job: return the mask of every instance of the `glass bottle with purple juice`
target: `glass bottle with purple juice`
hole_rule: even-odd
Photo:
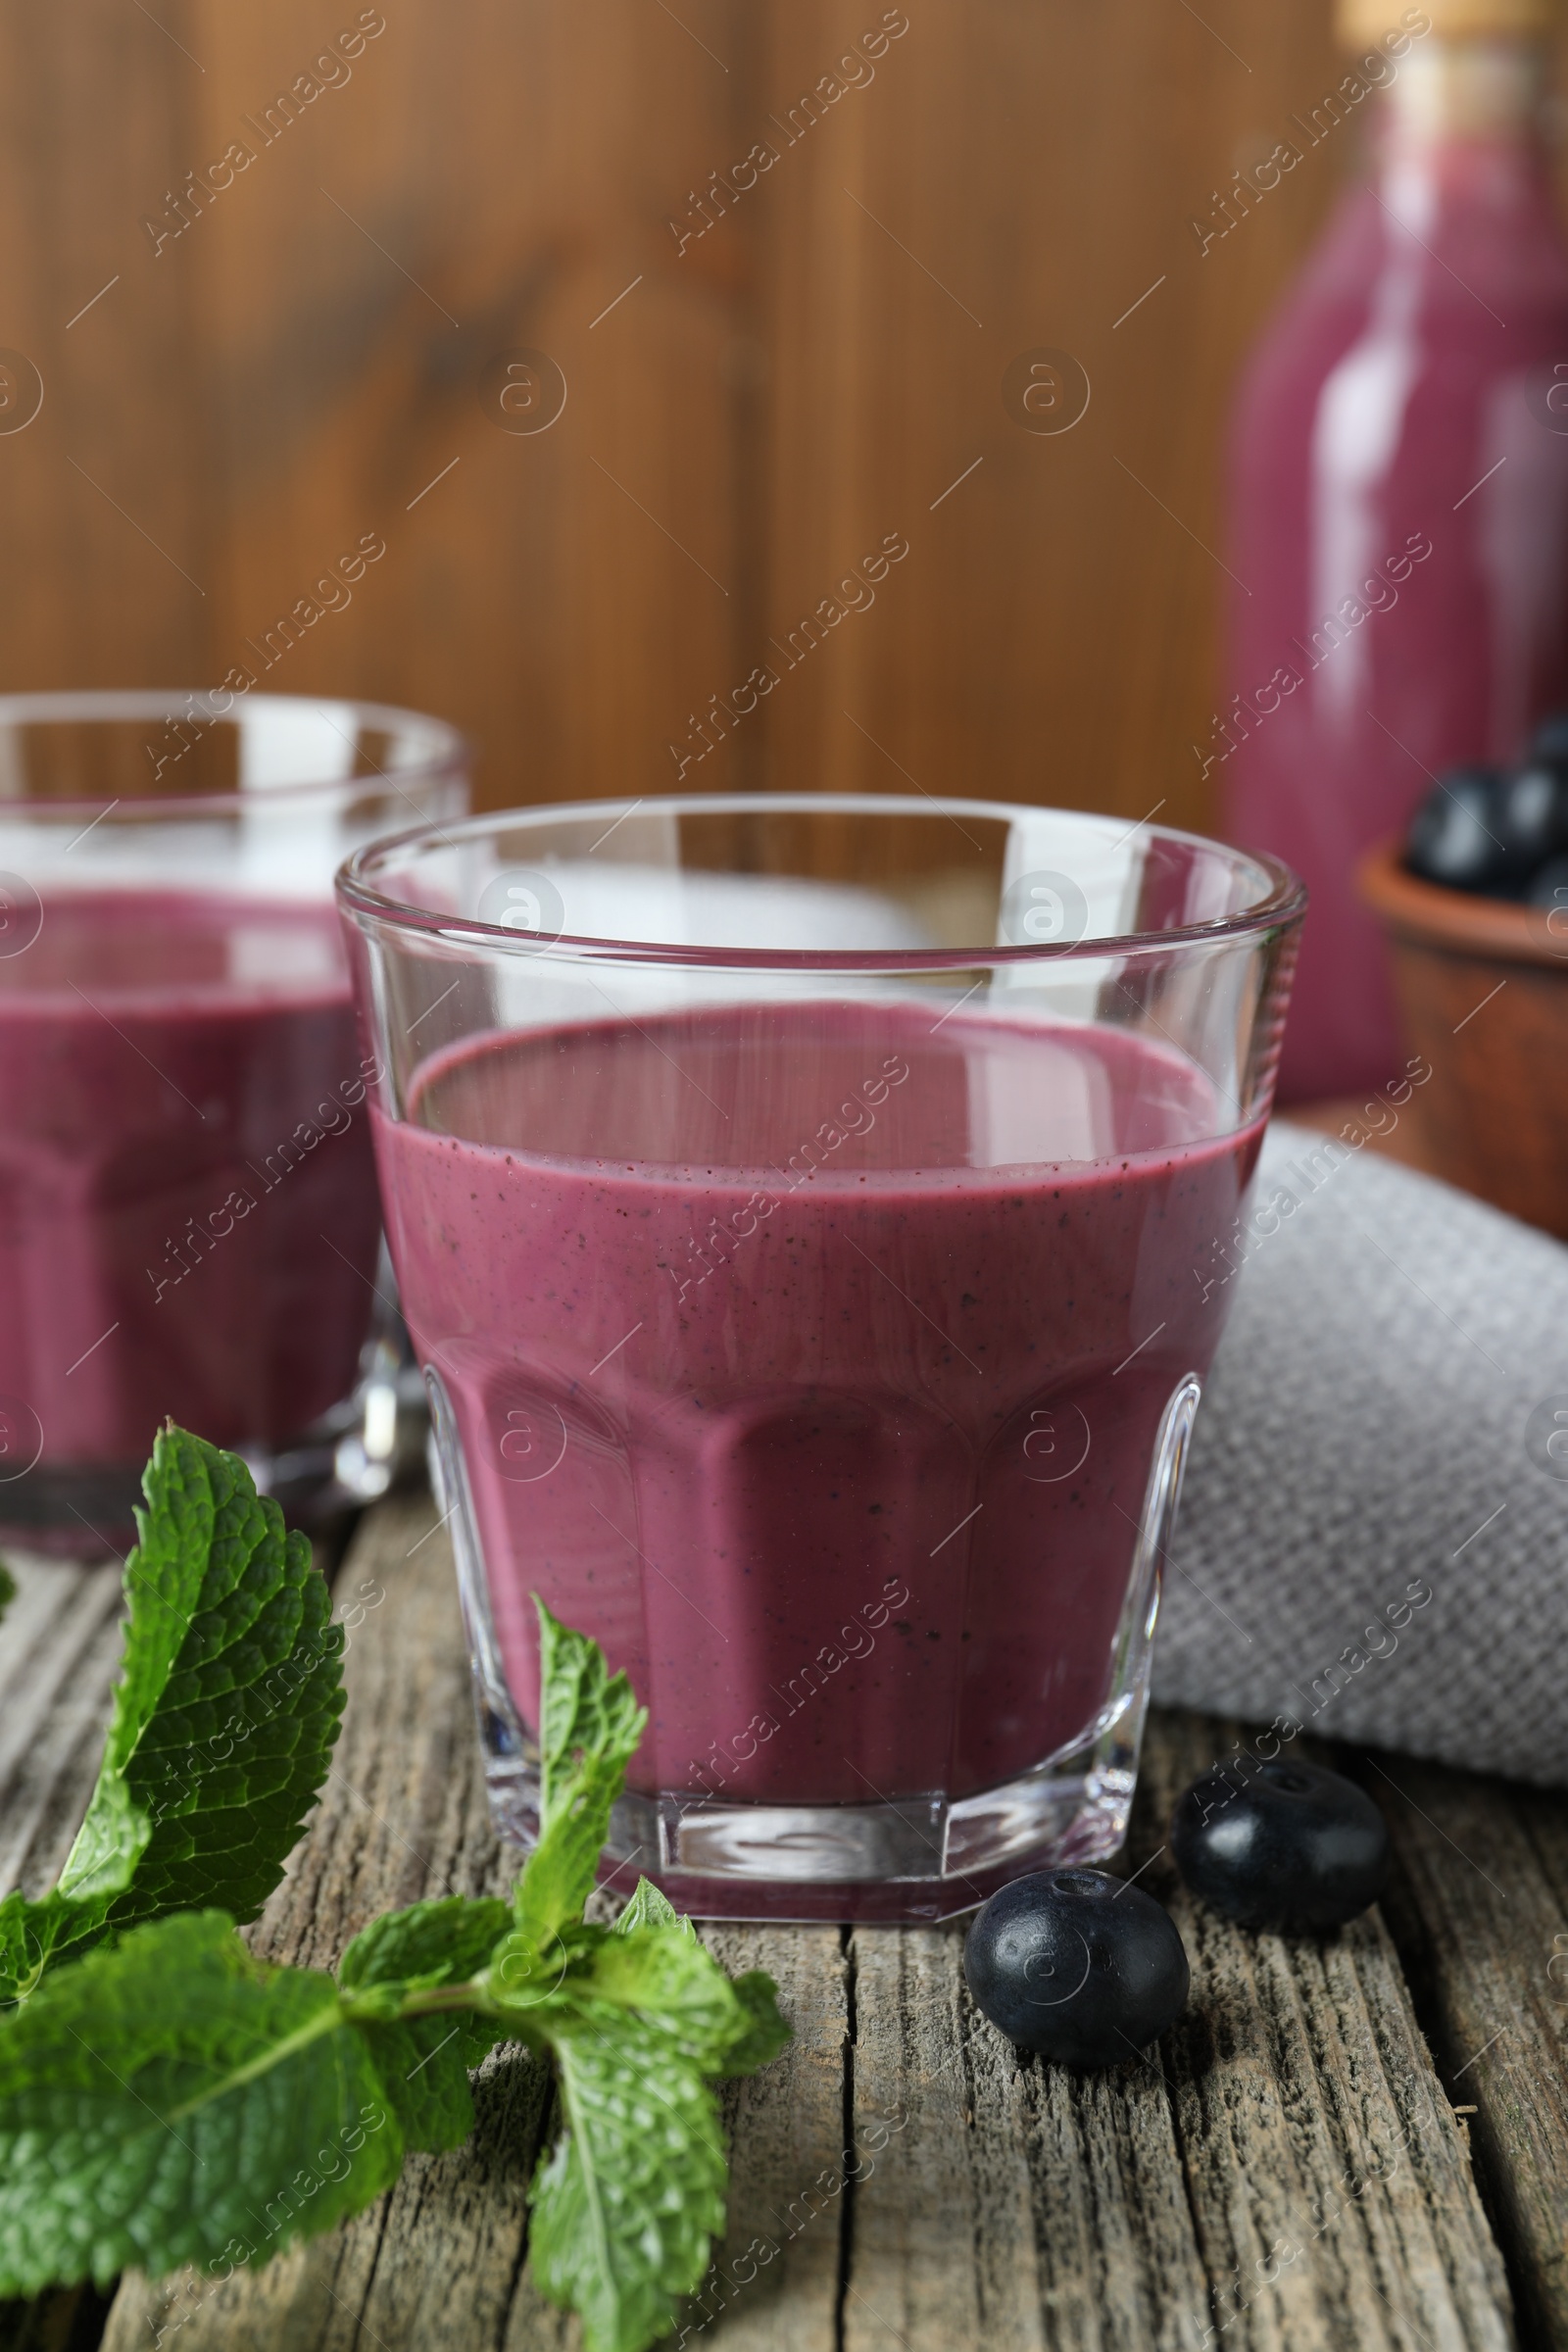
[[[1323,170],[1330,141],[1366,138],[1368,171],[1347,194],[1246,368],[1231,433],[1229,564],[1233,573],[1225,704],[1200,754],[1219,780],[1224,828],[1234,840],[1283,857],[1307,882],[1312,901],[1280,1085],[1287,1099],[1334,1095],[1378,1082],[1397,1063],[1396,1029],[1380,935],[1353,894],[1353,868],[1374,841],[1402,829],[1436,775],[1457,763],[1515,759],[1540,716],[1568,700],[1568,261],[1540,129],[1547,19],[1544,0],[1431,0],[1396,15],[1386,0],[1341,0],[1340,24],[1352,67],[1322,104],[1300,110],[1274,160],[1283,172]]]

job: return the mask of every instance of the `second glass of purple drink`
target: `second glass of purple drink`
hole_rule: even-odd
[[[1123,1836],[1136,1771],[1158,1590],[1188,1438],[1228,1296],[1220,1280],[1266,1119],[1304,894],[1280,865],[1149,824],[977,802],[772,795],[516,811],[371,846],[343,869],[389,1245],[428,1389],[469,1631],[492,1804],[501,1829],[526,1842],[538,1821],[536,1593],[627,1672],[651,1718],[615,1821],[612,1857],[706,1916],[929,1919],[965,1909],[1021,1869],[1109,1853]]]
[[[391,1289],[377,1293],[379,1222],[362,1059],[331,876],[344,855],[393,826],[459,817],[467,807],[466,746],[444,722],[379,707],[283,697],[102,693],[0,698],[0,1536],[46,1551],[89,1552],[128,1541],[141,1465],[166,1415],[248,1458],[261,1487],[302,1512],[338,1487],[374,1493],[396,1440]]]

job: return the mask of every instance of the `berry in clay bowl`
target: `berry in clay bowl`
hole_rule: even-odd
[[[1544,722],[1518,769],[1457,768],[1439,781],[1417,812],[1405,840],[1383,843],[1361,863],[1357,885],[1388,936],[1395,988],[1407,1044],[1432,1069],[1422,1095],[1423,1158],[1434,1173],[1532,1224],[1568,1240],[1568,713]]]

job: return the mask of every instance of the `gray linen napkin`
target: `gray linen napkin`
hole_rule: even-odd
[[[1168,1567],[1153,1670],[1154,1698],[1267,1721],[1282,1714],[1325,1737],[1361,1740],[1553,1786],[1568,1782],[1568,1249],[1439,1182],[1279,1122],[1266,1141],[1244,1246],[1219,1236],[1213,1273],[1238,1262],[1230,1319],[1199,1412],[1180,1518]]]

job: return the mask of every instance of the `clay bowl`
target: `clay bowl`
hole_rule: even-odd
[[[1531,908],[1428,883],[1404,870],[1396,841],[1375,849],[1358,868],[1357,886],[1388,934],[1396,992],[1407,1044],[1430,1063],[1433,1074],[1420,1094],[1424,1163],[1435,1173],[1531,1223],[1568,1240],[1568,912]]]

